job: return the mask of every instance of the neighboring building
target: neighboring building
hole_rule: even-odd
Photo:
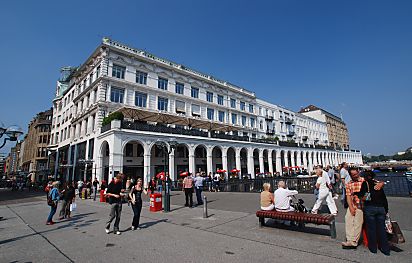
[[[339,151],[325,146],[330,141],[324,122],[283,108],[256,98],[255,93],[167,60],[159,58],[142,50],[135,49],[106,38],[80,68],[63,67],[61,79],[57,82],[56,96],[53,102],[53,117],[50,148],[55,154],[55,176],[64,176],[67,180],[90,179],[95,175],[100,179],[108,180],[118,172],[122,172],[131,177],[141,176],[145,180],[163,170],[168,170],[174,180],[178,179],[181,171],[197,171],[214,172],[218,169],[226,170],[225,177],[233,169],[239,169],[243,175],[249,174],[253,179],[256,173],[283,173],[282,167],[299,166],[311,170],[315,164],[337,164],[342,161],[362,163],[361,153],[353,151]],[[124,120],[115,120],[102,126],[103,118],[115,112],[124,114]]]
[[[6,160],[6,169],[8,177],[11,177],[16,175],[20,172],[20,168],[22,168],[18,165],[20,164],[19,155],[20,157],[21,142],[17,142],[15,146],[10,149],[10,152]]]
[[[300,113],[326,123],[328,133],[329,145],[336,148],[349,149],[349,135],[348,130],[345,123],[341,118],[334,115],[325,110],[313,105],[310,105],[302,109],[298,112]]]
[[[0,179],[3,179],[3,176],[7,175],[6,174],[6,162],[7,156],[0,154]]]
[[[22,171],[26,173],[31,175],[31,181],[41,181],[46,180],[49,173],[48,166],[48,149],[47,149],[50,139],[51,126],[52,118],[52,108],[43,112],[38,113],[28,125],[28,132],[25,137],[24,142],[22,161]]]

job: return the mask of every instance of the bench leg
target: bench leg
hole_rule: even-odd
[[[259,217],[259,226],[261,227],[265,226],[265,218],[263,217]]]
[[[336,236],[336,231],[335,220],[333,220],[330,225],[330,234],[332,239],[336,239],[337,235]]]

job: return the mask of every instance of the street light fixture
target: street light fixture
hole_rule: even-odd
[[[0,138],[4,136],[2,135],[6,135],[7,136],[4,140],[1,146],[0,145],[0,149],[4,147],[7,141],[17,141],[18,137],[22,135],[23,133],[21,129],[17,126],[11,126],[7,128],[5,127],[3,123],[0,122]]]

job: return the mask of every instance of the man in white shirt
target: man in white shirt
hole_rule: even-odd
[[[281,180],[278,184],[278,189],[274,192],[275,206],[276,211],[283,212],[293,212],[294,208],[290,206],[290,202],[291,196],[298,194],[298,192],[299,191],[286,189],[286,187],[285,182]]]
[[[317,170],[316,168],[316,173],[318,177],[316,184],[316,188],[319,190],[319,194],[315,204],[312,210],[312,214],[317,214],[318,210],[320,207],[323,201],[327,201],[326,202],[330,211],[332,215],[336,215],[337,213],[337,208],[332,197],[332,195],[330,191],[330,182],[328,174],[320,167],[322,166],[318,166]],[[325,176],[326,173],[326,178]]]

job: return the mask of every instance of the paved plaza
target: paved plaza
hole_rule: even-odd
[[[78,200],[78,209],[71,220],[58,221],[54,226],[46,226],[45,222],[49,211],[44,194],[33,194],[24,199],[25,193],[12,193],[22,198],[17,200],[7,200],[6,196],[10,194],[9,190],[0,190],[0,214],[3,218],[0,222],[0,262],[163,262],[319,262],[411,262],[412,254],[412,235],[411,198],[389,198],[390,210],[393,218],[399,222],[407,242],[399,246],[400,253],[392,251],[391,256],[387,257],[380,253],[374,255],[361,245],[356,251],[341,250],[340,243],[344,238],[343,209],[338,205],[340,213],[337,219],[337,229],[338,237],[335,241],[328,236],[328,228],[324,226],[307,225],[305,232],[280,226],[259,228],[255,213],[258,208],[259,195],[255,193],[205,193],[209,201],[209,218],[202,219],[202,206],[191,209],[184,207],[184,195],[180,192],[173,192],[172,201],[172,211],[168,213],[150,213],[148,207],[148,202],[144,202],[142,217],[142,230],[130,231],[132,212],[128,205],[124,204],[120,228],[123,235],[105,234],[104,227],[110,210],[106,204],[89,200]],[[313,206],[313,195],[299,195],[305,200],[308,207]]]

